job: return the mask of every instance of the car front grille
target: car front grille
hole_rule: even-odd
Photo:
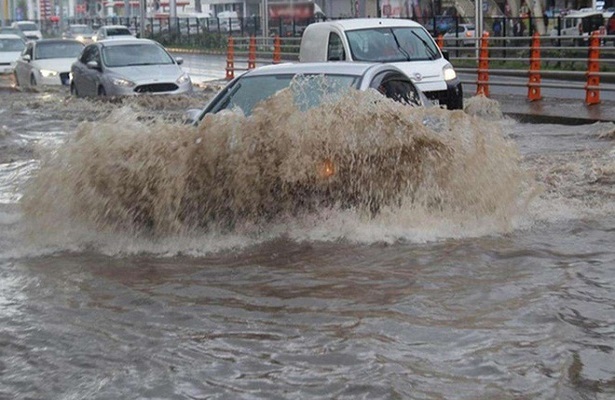
[[[153,83],[155,84],[150,84],[137,86],[134,90],[137,93],[153,93],[170,92],[174,91],[178,89],[177,85],[173,83]]]
[[[38,36],[36,35],[26,35],[27,40],[28,39],[37,40],[38,38]]]

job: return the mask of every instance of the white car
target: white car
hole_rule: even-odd
[[[16,35],[10,34],[0,34],[0,74],[12,73],[15,67],[16,62],[26,45],[22,38]]]
[[[93,38],[93,41],[99,41],[108,39],[123,38],[129,38],[134,37],[130,30],[126,26],[120,25],[107,25],[99,28]]]
[[[16,21],[18,22],[13,22],[12,27],[20,29],[23,32],[27,39],[32,40],[40,40],[43,36],[38,25],[34,22],[30,21]]]
[[[474,24],[459,24],[450,28],[443,36],[445,43],[450,44],[455,43],[457,40],[457,45],[462,46],[474,46],[478,40],[475,37],[475,28]]]
[[[69,76],[71,66],[80,54],[84,47],[83,43],[76,40],[68,39],[43,39],[33,42],[27,43],[26,47],[17,61],[14,72],[17,85],[22,87],[27,85],[31,86],[44,85],[69,85],[70,81]]]

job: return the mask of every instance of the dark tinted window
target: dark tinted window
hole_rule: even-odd
[[[62,42],[58,41],[54,41],[52,42],[37,42],[35,53],[36,59],[72,58],[77,58],[83,49],[83,44],[71,41]]]
[[[327,52],[327,61],[342,61],[346,59],[342,41],[340,37],[335,33],[331,33],[329,37],[328,47]]]
[[[102,51],[102,56],[105,65],[109,67],[119,67],[143,65],[175,64],[173,58],[161,47],[155,44],[145,43],[131,44],[109,46],[105,46]]]

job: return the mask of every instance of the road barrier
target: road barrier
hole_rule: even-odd
[[[595,31],[584,46],[578,46],[578,37],[557,36],[559,37],[543,36],[536,33],[531,37],[499,37],[486,34],[479,38],[448,39],[441,35],[436,38],[437,45],[449,55],[449,59],[459,73],[477,74],[475,80],[462,80],[462,83],[476,84],[477,92],[489,97],[490,93],[490,86],[520,86],[527,87],[527,100],[536,101],[543,99],[542,88],[577,89],[585,91],[585,103],[589,105],[600,103],[600,91],[615,91],[615,46],[607,43],[615,43],[615,36],[602,35]],[[243,71],[256,67],[256,64],[277,64],[283,60],[297,62],[301,39],[292,37],[254,37],[246,38],[229,36],[227,52],[227,79],[232,79],[235,71]],[[521,77],[529,79],[524,83],[500,79],[506,76]],[[566,41],[572,42],[575,46],[563,46]],[[236,66],[247,62],[247,67],[243,68]],[[463,46],[469,41],[474,41],[471,46]],[[542,78],[553,78],[548,83]],[[611,84],[601,84],[602,80]]]

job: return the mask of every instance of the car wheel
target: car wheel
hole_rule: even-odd
[[[99,86],[98,91],[98,96],[104,97],[105,95],[106,97],[106,91],[103,86]]]
[[[77,97],[79,96],[75,85],[74,82],[71,82],[70,87],[70,91],[71,95],[73,95]]]
[[[36,79],[34,75],[31,75],[30,82],[30,86],[33,87],[37,86],[37,84]]]

